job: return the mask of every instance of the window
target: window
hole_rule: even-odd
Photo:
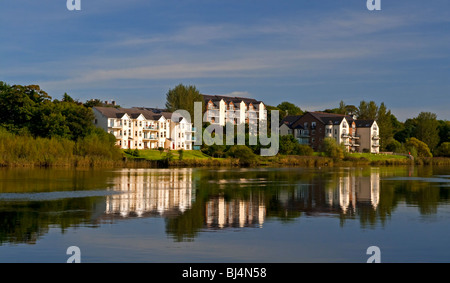
[[[337,135],[337,129],[335,129],[334,132],[335,135]]]
[[[316,130],[312,130],[311,133],[313,135],[315,135]]]
[[[311,124],[311,128],[314,129],[316,128],[316,122],[312,122]]]
[[[138,133],[139,132],[135,131],[135,137],[137,137]]]
[[[98,124],[98,120],[96,118],[94,123],[97,124]]]
[[[304,122],[304,128],[305,130],[308,129],[308,122]]]
[[[347,123],[345,121],[343,124],[343,128],[347,128]]]
[[[142,121],[140,121],[139,124],[140,127],[142,127]]]

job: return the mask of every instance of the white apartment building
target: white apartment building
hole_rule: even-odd
[[[205,122],[209,122],[212,124],[218,124],[224,127],[228,122],[236,125],[244,123],[249,124],[256,124],[262,120],[267,120],[267,111],[263,102],[254,99],[239,97],[235,97],[212,95],[203,95],[206,108],[205,118]]]
[[[196,140],[194,134],[196,130],[189,121],[185,118],[181,118],[178,122],[170,121],[170,127],[171,131],[170,138],[172,142],[171,145],[171,150],[177,150],[181,149],[192,150],[193,148],[193,144]]]
[[[183,119],[180,121],[171,121],[172,113],[150,108],[125,108],[103,107],[94,107],[93,110],[95,117],[94,124],[109,133],[113,134],[116,138],[116,145],[123,149],[155,149],[159,148],[192,150],[193,136],[192,124]]]

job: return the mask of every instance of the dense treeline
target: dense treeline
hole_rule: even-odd
[[[0,81],[0,106],[2,110],[0,114],[0,166],[28,165],[45,166],[59,165],[70,166],[93,166],[108,162],[113,162],[121,159],[122,154],[115,144],[115,138],[102,130],[96,128],[93,124],[94,115],[90,107],[73,99],[65,93],[62,100],[53,99],[44,91],[38,85],[25,86],[17,85],[10,86]]]

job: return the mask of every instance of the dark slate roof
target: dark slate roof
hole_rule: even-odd
[[[211,101],[215,104],[217,105],[216,103],[223,99],[226,103],[232,102],[235,104],[241,103],[242,101],[248,105],[250,103],[255,105],[258,104],[262,103],[262,101],[259,101],[255,99],[243,97],[234,97],[218,95],[203,95],[204,101],[206,102]]]
[[[139,107],[127,108],[100,107],[93,107],[108,118],[122,118],[126,114],[127,114],[134,119],[138,118],[141,114],[148,120],[159,120],[163,115],[167,119],[171,119],[172,113],[165,110],[158,111],[158,110],[150,108]]]
[[[303,115],[289,115],[291,116],[287,116],[280,122],[280,126],[284,124],[288,126],[290,128],[292,128],[293,124],[299,120],[302,116]]]
[[[356,126],[358,128],[368,128],[372,127],[372,126],[375,121],[376,120],[355,120]]]
[[[324,112],[307,112],[310,114],[320,121],[324,124],[327,124],[338,125],[342,122],[343,118],[347,118],[346,119],[350,124],[354,121],[352,116],[345,115],[341,114],[328,113]]]

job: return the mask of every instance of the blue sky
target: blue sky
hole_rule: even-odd
[[[337,107],[342,99],[347,104],[359,105],[360,100],[384,102],[400,120],[417,116],[422,110],[437,113],[439,119],[450,120],[450,1],[446,0],[381,0],[382,11],[367,11],[365,0],[239,0],[127,0],[81,0],[81,11],[68,11],[65,0],[0,0],[0,79],[10,84],[38,84],[54,98],[60,99],[65,92],[81,101],[96,98],[115,101],[125,107],[139,106],[164,107],[166,91],[180,83],[194,85],[204,94],[236,95],[256,98],[270,105],[276,105],[283,101],[295,103],[304,110],[313,111]]]

